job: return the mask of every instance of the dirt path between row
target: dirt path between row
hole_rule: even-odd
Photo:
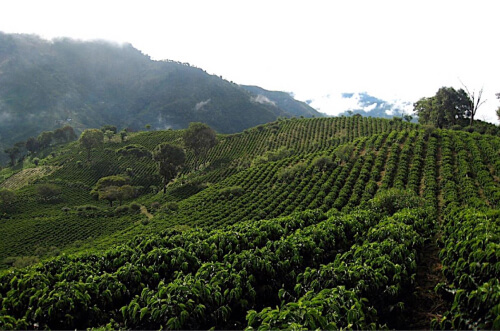
[[[431,323],[433,319],[440,320],[444,312],[448,310],[448,303],[437,293],[434,290],[437,284],[445,281],[441,271],[442,267],[439,257],[439,253],[440,249],[436,243],[437,238],[433,238],[431,242],[424,247],[422,259],[419,264],[416,279],[416,283],[414,295],[411,302],[408,303],[407,310],[408,326],[401,326],[406,329],[428,330],[431,329]]]
[[[401,326],[408,329],[428,330],[431,329],[431,322],[435,319],[439,321],[443,315],[449,308],[449,303],[442,298],[441,295],[435,292],[436,285],[445,281],[442,271],[442,265],[439,256],[440,250],[437,243],[441,235],[441,216],[436,220],[438,223],[438,233],[424,246],[422,255],[418,267],[416,278],[415,292],[411,301],[408,305],[407,315],[408,326]],[[442,155],[441,144],[439,144],[437,150],[436,161],[438,188],[442,183]],[[443,200],[442,191],[439,191],[437,198],[438,202],[438,215],[440,215],[443,208]]]
[[[143,205],[141,205],[140,210],[142,214],[143,214],[150,220],[155,216],[153,215],[152,214],[148,212],[147,208]]]

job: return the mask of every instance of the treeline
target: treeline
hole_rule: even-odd
[[[4,150],[4,152],[10,157],[10,165],[14,166],[19,157],[23,158],[28,153],[35,155],[39,152],[53,145],[67,143],[76,140],[77,136],[74,130],[71,126],[65,126],[52,131],[45,131],[36,137],[30,137],[25,141],[21,141],[16,143],[11,147]]]

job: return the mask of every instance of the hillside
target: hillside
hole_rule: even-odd
[[[58,147],[36,166],[28,158],[21,177],[7,168],[0,172],[0,189],[9,187],[14,197],[0,215],[0,230],[5,238],[0,244],[2,267],[42,262],[26,269],[9,269],[0,274],[0,327],[5,329],[38,327],[60,329],[98,327],[142,329],[239,329],[247,327],[281,329],[287,327],[314,329],[444,328],[448,329],[499,328],[500,285],[496,276],[500,270],[500,234],[498,206],[500,199],[500,138],[461,131],[423,129],[404,121],[354,117],[279,120],[234,134],[219,134],[217,145],[208,152],[200,170],[194,170],[194,155],[187,153],[187,163],[176,181],[168,186],[166,195],[157,191],[160,183],[155,164],[144,150],[151,151],[164,140],[182,147],[182,131],[173,130],[133,133],[123,143],[117,135],[93,152],[90,162],[76,142]],[[110,207],[109,202],[93,200],[90,191],[101,177],[126,174],[134,186],[140,186],[138,197]],[[143,154],[123,154],[124,147],[133,145]],[[52,187],[52,194],[42,194],[47,186]]]
[[[325,116],[314,109],[304,102],[300,102],[294,99],[292,95],[289,93],[278,91],[269,91],[257,86],[240,85],[245,89],[254,94],[263,102],[273,104],[279,107],[279,108],[287,110],[287,112],[293,116],[300,117],[300,116],[309,117],[318,117]]]
[[[69,124],[79,133],[86,128],[99,127],[108,124],[140,131],[149,123],[153,129],[186,128],[189,122],[201,121],[207,123],[221,133],[239,132],[247,128],[275,120],[279,117],[322,115],[309,107],[301,104],[302,111],[297,112],[296,101],[290,98],[288,103],[279,105],[263,101],[258,96],[235,84],[184,63],[169,61],[154,61],[129,44],[117,45],[101,41],[83,42],[67,39],[48,41],[29,35],[12,35],[0,33],[0,151],[31,136]],[[6,160],[6,155],[0,153],[0,160]]]

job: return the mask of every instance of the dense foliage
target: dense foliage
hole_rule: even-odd
[[[439,128],[448,128],[459,123],[460,120],[471,116],[471,101],[468,95],[463,89],[459,89],[458,91],[451,87],[442,87],[437,92],[435,96],[421,99],[416,102],[413,109],[419,118],[419,122],[425,124],[430,123]]]
[[[191,150],[194,156],[194,167],[196,171],[199,166],[200,160],[205,158],[208,151],[217,144],[217,139],[215,131],[207,125],[203,123],[193,122],[189,124],[189,127],[184,131],[183,138],[184,146],[189,150]]]
[[[192,149],[186,152],[184,166],[163,194],[157,162],[151,157],[158,146],[184,147],[184,131],[128,133],[123,140],[117,135],[92,150],[92,158],[88,162],[85,148],[75,143],[54,149],[53,155],[40,158],[36,166],[29,157],[25,162],[29,167],[17,173],[12,168],[0,171],[0,208],[5,208],[0,215],[0,254],[3,270],[0,274],[0,328],[45,328],[60,329],[98,327],[138,329],[243,329],[274,329],[407,328],[415,306],[415,295],[422,290],[418,274],[428,261],[429,244],[438,241],[442,250],[433,257],[442,265],[442,278],[433,293],[449,303],[444,305],[431,326],[448,329],[499,328],[499,299],[498,266],[500,182],[500,139],[494,136],[450,130],[424,128],[407,122],[357,117],[281,120],[232,135],[217,135],[218,144],[207,150],[200,168]],[[120,206],[107,204],[118,199],[107,188],[133,187],[136,197]]]
[[[199,229],[182,232],[171,230],[159,236],[138,237],[128,244],[97,254],[58,258],[33,268],[5,273],[1,279],[0,295],[1,309],[0,326],[4,328],[30,328],[37,324],[41,327],[61,329],[103,326],[139,329],[156,329],[162,326],[170,329],[241,328],[247,324],[253,327],[282,327],[290,323],[307,328],[337,328],[341,327],[376,328],[391,322],[388,318],[392,310],[402,308],[401,300],[410,294],[415,275],[418,251],[432,232],[432,220],[426,216],[425,210],[405,209],[391,216],[362,210],[346,214],[333,213],[329,215],[310,211],[268,221],[251,221],[212,231]],[[415,224],[420,224],[423,231],[417,231]]]
[[[162,143],[156,147],[153,153],[153,160],[158,162],[159,174],[163,180],[163,190],[166,194],[166,187],[169,182],[175,178],[178,172],[185,162],[186,157],[183,149],[177,146],[172,145],[168,143]]]
[[[445,317],[439,326],[446,329],[500,329],[500,282],[498,276],[500,272],[500,214],[498,210],[479,211],[472,209],[455,209],[447,215],[444,224],[444,247],[440,253],[440,257],[443,263],[443,272],[448,282],[440,285],[440,289],[452,295],[453,301],[450,311],[446,313]]]

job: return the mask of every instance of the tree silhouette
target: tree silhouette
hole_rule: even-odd
[[[90,161],[92,147],[93,149],[102,145],[104,140],[104,135],[102,131],[97,129],[87,129],[81,134],[79,142],[81,147],[85,148],[87,151],[87,160]]]
[[[156,147],[153,153],[153,160],[158,162],[159,169],[159,173],[163,180],[163,192],[166,193],[166,188],[168,184],[171,180],[175,178],[180,168],[184,165],[186,157],[183,149],[177,146],[172,145],[167,143],[162,143]]]
[[[208,150],[217,144],[217,140],[215,131],[207,125],[203,123],[197,122],[190,122],[188,129],[184,133],[183,138],[185,147],[193,152],[194,156],[194,166],[195,170],[198,170],[200,160],[206,156]]]

